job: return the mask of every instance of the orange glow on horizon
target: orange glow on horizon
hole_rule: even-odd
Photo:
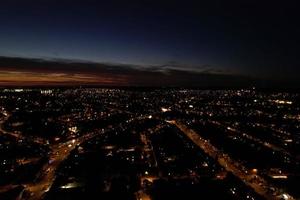
[[[64,85],[64,84],[68,85],[75,84],[87,84],[120,85],[128,85],[128,78],[125,76],[120,76],[105,74],[101,74],[97,75],[76,73],[71,74],[65,73],[49,73],[31,72],[9,71],[0,71],[0,85],[49,85],[54,84],[52,85],[60,84]]]

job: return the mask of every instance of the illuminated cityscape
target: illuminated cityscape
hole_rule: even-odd
[[[100,199],[132,199],[145,200],[206,198],[211,199],[299,199],[300,195],[298,188],[300,167],[300,94],[295,92],[266,91],[253,88],[229,90],[204,90],[177,88],[154,89],[132,88],[32,88],[16,89],[10,88],[0,90],[1,119],[0,128],[0,199],[27,199],[31,200],[46,199],[92,199],[96,197]]]
[[[299,1],[213,0],[139,0],[135,1],[95,0],[0,0],[0,200],[300,200],[300,22]]]

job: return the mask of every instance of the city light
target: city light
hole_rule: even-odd
[[[55,197],[60,198],[62,189],[67,195],[76,188],[88,195],[91,185],[101,185],[101,193],[109,194],[118,187],[127,188],[127,192],[139,199],[153,199],[152,194],[163,196],[164,187],[171,188],[176,198],[178,188],[188,195],[188,188],[195,193],[208,191],[214,187],[218,191],[209,195],[214,199],[223,199],[218,194],[225,194],[227,198],[255,199],[261,197],[268,199],[296,199],[299,195],[293,189],[293,184],[288,184],[284,187],[277,185],[276,180],[283,183],[292,182],[297,174],[292,170],[300,167],[294,155],[295,148],[299,142],[297,131],[300,127],[296,110],[300,110],[299,104],[294,103],[300,96],[294,93],[252,93],[248,90],[184,90],[184,92],[174,89],[157,90],[148,93],[116,89],[88,88],[76,89],[62,88],[64,89],[51,89],[51,93],[36,89],[28,91],[3,90],[1,95],[7,98],[0,98],[3,102],[0,108],[1,115],[0,124],[0,149],[6,152],[6,157],[0,160],[1,172],[4,178],[0,191],[8,192],[15,187],[7,177],[12,177],[13,180],[19,180],[20,174],[32,174],[23,185],[23,190],[32,195],[32,200]],[[271,100],[278,99],[292,99],[283,102]],[[203,177],[210,181],[203,185]],[[29,92],[33,93],[32,97],[24,94]],[[135,101],[130,97],[135,94]],[[226,183],[226,187],[219,186]]]

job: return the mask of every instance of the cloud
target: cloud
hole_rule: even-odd
[[[200,86],[205,87],[212,86],[216,87],[221,86],[241,86],[251,84],[252,79],[215,70],[210,66],[205,66],[196,68],[188,66],[184,66],[175,62],[171,62],[165,65],[159,66],[142,66],[106,63],[96,63],[76,60],[50,59],[33,59],[4,57],[0,57],[0,85],[47,85],[101,85],[124,86]]]
[[[103,85],[114,85],[116,82],[121,83],[125,83],[123,79],[114,77],[115,78],[104,76],[85,74],[79,74],[57,73],[46,73],[36,72],[4,71],[0,71],[0,84],[3,85],[44,85],[42,84],[58,85],[62,84],[62,85],[83,84],[93,84],[100,83]]]

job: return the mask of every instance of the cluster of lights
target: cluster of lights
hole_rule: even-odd
[[[280,104],[286,104],[290,105],[294,102],[291,101],[279,100],[274,100],[275,103]]]

